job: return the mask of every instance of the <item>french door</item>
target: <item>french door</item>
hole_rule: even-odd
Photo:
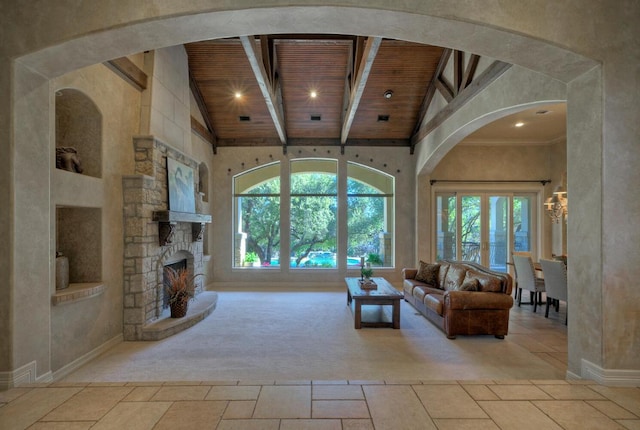
[[[535,211],[536,193],[496,192],[459,192],[436,192],[436,259],[451,259],[472,261],[494,270],[507,272],[507,265],[512,251],[527,251],[534,252],[535,223]]]

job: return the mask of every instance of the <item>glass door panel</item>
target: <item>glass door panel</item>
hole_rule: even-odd
[[[520,252],[524,251],[533,252],[532,245],[533,210],[532,211],[535,195],[515,195],[513,198],[513,232],[514,242],[513,251]]]
[[[511,251],[535,251],[535,204],[537,198],[535,193],[511,193],[495,194],[488,192],[471,193],[453,192],[436,192],[436,259],[455,259],[475,262],[493,270],[507,272]]]
[[[494,270],[506,272],[507,268],[506,263],[508,261],[509,249],[509,196],[494,196],[490,195],[488,198],[488,241],[486,241],[482,251],[482,259],[483,265],[487,266]]]
[[[457,259],[456,250],[457,224],[456,193],[439,193],[436,197],[436,260],[449,259]]]
[[[458,258],[465,261],[469,261],[481,263],[481,246],[482,242],[481,227],[482,222],[481,197],[477,195],[462,195],[460,199],[461,209],[461,215],[459,221],[460,225],[459,246],[461,252]]]

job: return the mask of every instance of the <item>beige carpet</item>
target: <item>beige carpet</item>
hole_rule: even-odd
[[[541,312],[533,316],[530,307],[514,308],[510,335],[501,341],[491,336],[460,336],[455,340],[448,340],[444,334],[402,300],[401,329],[373,328],[354,330],[352,312],[346,305],[346,293],[342,290],[301,292],[281,291],[241,292],[220,290],[217,308],[209,317],[186,331],[158,342],[123,342],[66,377],[65,381],[104,382],[113,381],[268,380],[380,380],[507,379],[565,379],[565,370],[560,361],[544,360],[544,354],[553,353],[566,356],[566,327],[560,322],[565,316],[547,320]]]

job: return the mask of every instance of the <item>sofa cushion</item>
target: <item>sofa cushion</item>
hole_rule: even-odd
[[[446,281],[446,277],[448,273],[449,265],[450,267],[449,263],[441,262],[440,263],[439,275],[438,280],[438,287],[444,290],[444,286]]]
[[[444,289],[448,291],[457,291],[462,284],[467,272],[467,268],[462,265],[451,265],[448,270],[444,285]]]
[[[425,290],[423,286],[417,285],[419,286],[414,287],[412,294],[415,297],[420,301],[423,301],[426,294]]]
[[[474,278],[468,279],[470,278],[465,278],[465,279],[459,289],[461,291],[478,291],[479,289],[479,283],[478,279]]]
[[[468,270],[466,274],[465,280],[477,279],[479,286],[478,291],[489,292],[502,292],[503,288],[500,280],[494,276],[489,275],[485,274],[472,270]]]
[[[443,303],[444,299],[442,294],[429,294],[424,297],[424,303],[426,307],[434,311],[439,315],[443,315]]]
[[[420,266],[415,276],[416,281],[417,280],[433,286],[438,286],[438,276],[440,264],[430,264],[420,260]]]

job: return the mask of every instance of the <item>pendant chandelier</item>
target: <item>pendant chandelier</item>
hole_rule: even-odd
[[[563,186],[559,185],[554,191],[552,197],[547,198],[544,204],[545,208],[553,223],[560,223],[564,219],[566,223],[568,213],[568,204],[567,191]]]

